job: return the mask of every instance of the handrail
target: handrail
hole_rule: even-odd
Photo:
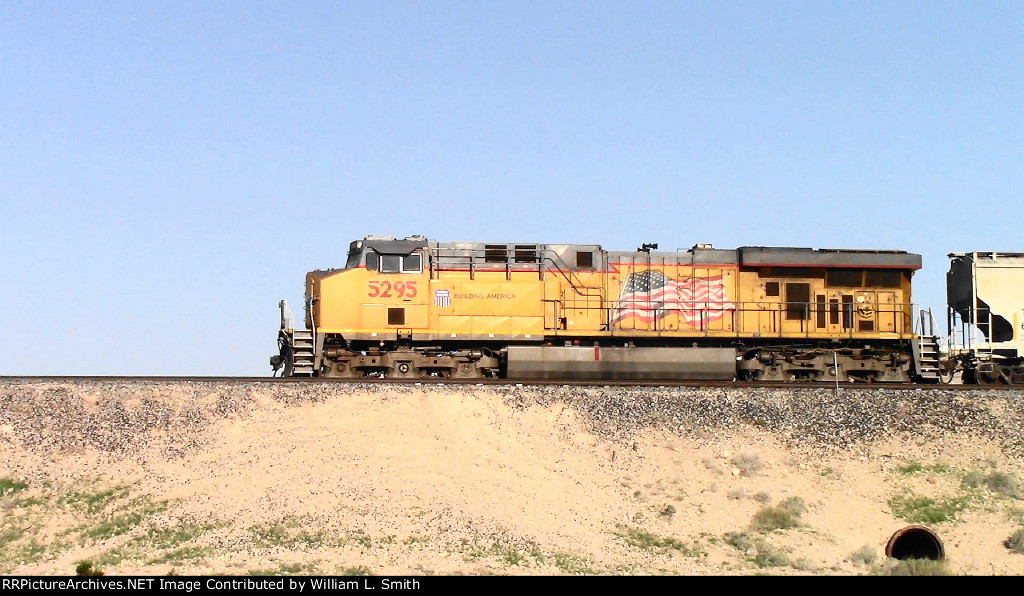
[[[554,271],[562,276],[569,284],[578,295],[590,298],[596,296],[603,299],[603,287],[584,286],[582,281],[578,278],[559,255],[553,251],[545,249],[544,251],[545,255],[540,258],[555,265]],[[587,290],[597,290],[597,293],[585,293],[580,291],[580,287]],[[568,270],[569,275],[565,275]],[[576,277],[575,281],[571,278]]]
[[[586,286],[562,258],[549,248],[541,249],[539,244],[534,261],[515,261],[515,250],[505,252],[508,258],[499,261],[487,261],[487,247],[457,248],[434,246],[429,247],[432,271],[435,267],[458,266],[468,267],[471,271],[488,270],[511,272],[518,271],[553,271],[562,276],[578,295],[589,298],[603,297],[603,287]],[[550,269],[542,267],[547,263],[553,265]],[[580,290],[594,290],[594,292]]]
[[[670,314],[689,318],[693,331],[705,332],[728,331],[740,333],[756,332],[782,336],[797,333],[808,336],[817,333],[851,337],[893,332],[901,337],[913,335],[913,316],[908,314],[908,309],[914,308],[912,303],[859,303],[871,307],[871,316],[864,316],[855,309],[847,322],[841,318],[839,324],[828,323],[823,327],[816,326],[816,315],[823,312],[827,318],[833,313],[827,305],[821,310],[816,303],[800,302],[747,301],[676,301],[667,306],[662,301],[626,300],[606,300],[598,304],[583,304],[572,308],[579,310],[604,310],[607,314],[605,321],[609,328],[615,327],[626,330],[665,331],[661,323]],[[799,308],[800,318],[788,319],[791,305]],[[870,321],[872,329],[860,331],[858,321]],[[800,326],[798,331],[783,330],[787,321]],[[641,313],[651,322],[637,324],[636,313]],[[620,310],[631,311],[618,321],[614,322]],[[685,323],[673,330],[682,331],[689,329]],[[887,321],[891,323],[891,330],[882,328]],[[546,300],[554,303],[563,304],[562,300]]]
[[[728,327],[737,332],[758,331],[767,326],[769,334],[781,334],[786,321],[799,322],[799,333],[808,334],[819,332],[847,336],[895,333],[901,336],[913,335],[915,326],[914,305],[910,303],[883,303],[879,301],[820,305],[815,302],[750,301],[743,302],[677,301],[667,308],[659,307],[656,301],[608,299],[605,286],[587,286],[557,252],[538,244],[531,260],[516,261],[515,246],[505,244],[504,259],[487,261],[487,246],[463,247],[443,247],[435,244],[428,247],[431,271],[446,268],[468,268],[472,274],[481,270],[505,272],[507,276],[516,271],[552,271],[563,278],[579,299],[556,297],[545,298],[545,302],[558,303],[561,310],[605,311],[604,325],[611,328],[617,312],[628,305],[651,314],[653,318],[650,328],[657,331],[659,322],[672,313],[693,312],[691,321],[696,322],[694,329],[700,331],[719,331]],[[751,324],[742,318],[752,316],[759,317],[755,320],[757,329],[742,329],[741,323]],[[922,317],[921,328],[930,327],[934,333],[937,324],[930,310],[927,325]],[[816,326],[815,315],[827,316],[825,328]],[[871,322],[871,330],[858,331],[859,321]],[[799,318],[788,318],[794,306],[801,311]],[[839,323],[830,323],[836,312],[840,318]]]
[[[279,303],[279,305],[281,316],[281,329],[287,331],[294,329],[294,317],[287,303],[287,300],[282,299]]]

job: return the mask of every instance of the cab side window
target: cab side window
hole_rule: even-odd
[[[402,258],[402,272],[411,273],[418,273],[422,271],[421,255],[417,253],[406,255]]]
[[[380,266],[379,271],[383,273],[396,273],[400,271],[401,267],[401,255],[391,255],[385,254],[380,256]]]
[[[370,271],[378,271],[382,273],[420,273],[422,270],[422,258],[420,254],[416,253],[407,255],[387,254],[379,254],[370,250],[366,256],[366,268]]]

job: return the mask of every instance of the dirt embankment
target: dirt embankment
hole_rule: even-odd
[[[84,560],[110,574],[532,574],[868,574],[885,567],[884,546],[895,530],[921,522],[941,537],[951,572],[973,574],[1024,574],[1024,556],[1003,543],[1024,526],[1018,479],[1024,478],[1024,410],[1021,397],[1009,392],[975,392],[970,399],[945,391],[766,390],[483,387],[390,387],[378,385],[275,385],[270,383],[0,381],[0,574],[69,574]]]

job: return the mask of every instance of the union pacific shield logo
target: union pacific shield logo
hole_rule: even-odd
[[[450,306],[450,295],[449,290],[445,289],[439,289],[435,291],[434,297],[434,301],[435,305],[442,308]]]

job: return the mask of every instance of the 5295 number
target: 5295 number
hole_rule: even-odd
[[[381,281],[368,281],[368,297],[372,298],[377,297],[387,298],[395,297],[414,298],[417,294],[416,281],[399,282]]]

